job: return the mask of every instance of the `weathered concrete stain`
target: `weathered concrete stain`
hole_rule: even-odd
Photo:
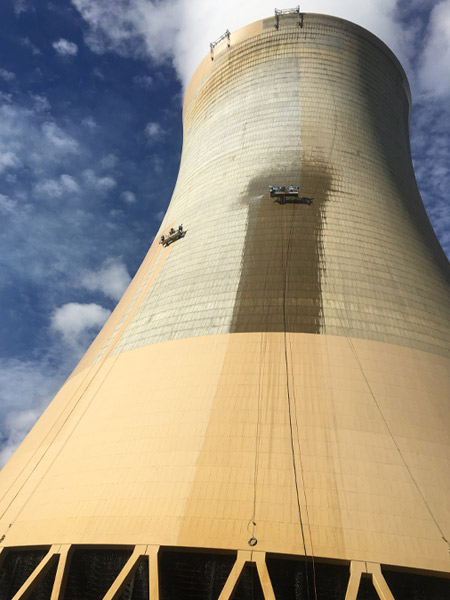
[[[241,278],[230,332],[275,332],[284,330],[308,333],[320,333],[323,322],[321,287],[321,273],[324,268],[322,245],[322,233],[325,217],[325,210],[331,179],[326,169],[316,164],[305,164],[302,170],[300,196],[314,199],[311,204],[296,203],[278,204],[267,191],[258,201],[249,202],[248,230],[245,245]],[[275,178],[275,183],[279,185],[298,184],[298,174],[297,179]],[[253,181],[249,186],[248,195],[254,198],[258,190],[258,182]]]

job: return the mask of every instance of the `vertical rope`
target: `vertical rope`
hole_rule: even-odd
[[[293,365],[292,336],[289,336],[289,346],[290,362],[292,370],[292,385],[293,407],[293,412],[295,420],[295,427],[297,434],[297,438],[298,456],[300,464],[300,470],[305,507],[311,548],[311,555],[313,574],[314,598],[317,600],[316,578],[314,553],[308,506],[304,477],[304,473],[298,423],[295,394],[295,379]],[[289,258],[292,244],[293,220],[292,218],[290,222],[287,250],[286,256]],[[286,307],[286,330],[290,330],[289,312]],[[286,297],[287,299],[289,288],[289,278],[286,277],[285,285],[286,289]]]
[[[283,325],[284,347],[284,355],[286,375],[286,383],[289,425],[292,465],[293,469],[298,513],[303,547],[304,551],[305,573],[306,583],[308,598],[310,598],[310,590],[308,570],[307,552],[305,535],[301,508],[297,469],[295,454],[295,449],[293,431],[292,407],[289,372],[288,343],[287,345],[287,311],[288,279],[288,261],[290,249],[292,226],[291,221],[290,234],[288,240],[288,244],[285,252],[285,245],[284,240],[286,236],[285,209],[285,205],[281,208],[282,212],[282,260],[284,276],[283,299]],[[314,579],[314,590],[315,588],[315,577]]]
[[[263,386],[262,382],[263,376],[263,365],[266,349],[266,344],[267,342],[264,337],[264,333],[260,332],[260,363],[258,389],[257,412],[257,419],[255,441],[255,455],[253,481],[253,506],[252,515],[248,525],[252,525],[252,538],[255,538],[256,518],[257,486],[257,482],[259,467],[260,445],[260,430],[261,414],[262,394]]]

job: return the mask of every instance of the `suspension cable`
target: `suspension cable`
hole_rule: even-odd
[[[255,440],[255,455],[253,481],[253,503],[252,516],[247,526],[252,526],[252,534],[251,541],[256,540],[255,534],[256,526],[256,513],[257,491],[257,482],[259,469],[260,447],[261,410],[263,390],[263,374],[264,358],[266,354],[266,348],[267,342],[263,332],[260,332],[260,356],[259,375],[258,388],[257,411],[257,418]]]
[[[305,574],[308,598],[310,598],[310,590],[308,570],[307,552],[305,535],[300,498],[293,431],[292,402],[295,398],[291,398],[291,391],[289,373],[289,363],[287,338],[288,318],[287,302],[288,292],[288,262],[290,250],[292,234],[292,220],[290,228],[288,242],[285,249],[286,225],[285,214],[285,205],[282,209],[282,260],[284,277],[283,296],[283,325],[284,347],[284,355],[286,375],[286,384],[289,424],[291,453],[297,504],[302,541],[304,552],[305,570]],[[314,589],[316,591],[315,579],[315,574],[313,570],[314,576]],[[305,505],[307,504],[305,494]],[[317,596],[315,591],[315,596],[317,600]]]
[[[305,482],[299,430],[297,414],[297,404],[295,396],[295,378],[293,365],[292,336],[289,336],[289,345],[290,361],[292,369],[292,380],[293,400],[295,425],[297,436],[298,456],[300,464],[300,469],[307,521],[311,548],[311,555],[313,574],[313,583],[315,600],[317,600],[316,578],[315,569],[315,563],[313,543],[306,492]],[[293,219],[291,219],[289,231],[288,246],[289,255],[292,249],[291,248],[293,225]],[[289,310],[286,310],[287,329],[290,330]],[[288,296],[289,277],[286,280],[286,296]]]

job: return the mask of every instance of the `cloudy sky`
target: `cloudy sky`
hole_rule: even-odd
[[[221,3],[211,0],[2,0],[0,6],[0,464],[4,463],[68,375],[113,308],[140,263],[157,230],[175,184],[181,148],[181,110],[183,91],[197,64],[209,50],[209,44],[227,29],[233,30],[253,21],[273,14],[274,0],[229,0]],[[302,11],[321,12],[347,18],[371,30],[394,50],[407,71],[413,93],[412,150],[419,186],[430,217],[445,252],[450,253],[450,0],[308,0],[301,4]],[[289,8],[289,4],[278,4],[276,8]]]

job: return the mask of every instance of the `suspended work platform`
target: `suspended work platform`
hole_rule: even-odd
[[[186,232],[180,224],[177,230],[171,229],[167,235],[161,235],[159,243],[166,247],[175,241],[185,236]]]
[[[274,201],[280,204],[292,203],[299,204],[312,204],[314,198],[305,197],[301,197],[299,194],[300,187],[298,186],[279,187],[275,186],[269,186],[270,196],[276,200]]]

